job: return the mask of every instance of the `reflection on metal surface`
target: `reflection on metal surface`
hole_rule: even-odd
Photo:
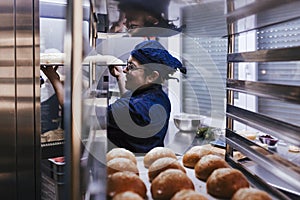
[[[82,30],[83,14],[82,1],[78,0],[76,1],[68,1],[67,12],[67,18],[65,38],[65,51],[66,55],[65,66],[65,73],[66,77],[65,81],[64,118],[65,144],[64,148],[65,152],[65,159],[66,163],[65,168],[65,181],[66,185],[65,190],[65,199],[69,199],[76,200],[81,198],[80,166],[81,150],[82,119],[81,95],[82,93],[82,67],[81,63],[82,61],[83,37]]]
[[[227,89],[230,90],[251,94],[263,97],[273,98],[276,99],[293,103],[300,103],[300,87],[298,86],[285,85],[277,84],[266,83],[249,81],[237,80],[231,79],[227,79]]]
[[[292,48],[287,48],[268,50],[260,50],[252,52],[238,53],[234,53],[228,54],[228,62],[265,62],[270,61],[268,62],[277,61],[296,61],[300,60],[300,56],[299,51],[300,51],[300,47],[290,47]]]
[[[36,65],[38,58],[34,56],[39,49],[38,21],[38,0],[26,1],[25,0],[11,1],[5,0],[0,2],[0,16],[1,20],[0,27],[0,86],[0,106],[0,132],[1,138],[0,173],[7,176],[0,176],[1,196],[4,199],[35,199],[39,194],[39,138],[40,132],[39,127],[39,91],[39,80],[36,72],[40,67]]]
[[[287,123],[262,115],[236,107],[231,105],[227,105],[227,116],[233,119],[245,124],[262,131],[262,132],[269,133],[273,135],[278,138],[295,145],[298,146],[300,145],[299,136],[300,131],[300,127]]]
[[[283,4],[285,4],[288,2],[285,0],[266,0],[262,1],[254,1],[253,3],[249,4],[246,5],[242,7],[232,11],[227,14],[227,23],[232,23],[238,20],[239,19],[261,12],[274,8]],[[293,1],[288,1],[291,2]]]
[[[227,16],[227,20],[228,24],[231,24],[239,27],[233,32],[227,34],[236,34],[251,30],[260,28],[280,23],[281,22],[295,19],[300,17],[299,9],[300,1],[296,0],[286,1],[288,0],[266,0],[264,1],[256,1],[243,7],[237,9],[231,12],[228,12]],[[254,16],[257,18],[256,22],[251,25],[247,24],[247,26],[238,26],[238,24],[243,24],[249,19]]]
[[[298,180],[300,179],[300,175],[296,172],[291,169],[288,165],[284,165],[273,158],[277,155],[271,153],[264,155],[254,149],[250,147],[250,145],[254,145],[254,143],[252,144],[241,136],[229,130],[226,130],[226,142],[233,147],[237,149],[244,155],[245,155],[252,160],[254,160],[257,164],[266,169],[274,176],[280,179],[281,182],[285,182],[286,184],[291,186],[295,191],[299,191],[300,187],[299,183],[298,185]]]
[[[246,176],[248,181],[250,182],[252,186],[265,191],[268,191],[268,195],[269,193],[272,197],[272,199],[279,199],[286,200],[290,200],[290,198],[285,195],[281,192],[277,190],[277,189],[270,185],[260,177],[256,175],[254,175],[252,171],[251,173],[249,169],[248,171],[242,163],[237,163],[232,157],[226,156],[226,160],[229,165],[239,170]]]

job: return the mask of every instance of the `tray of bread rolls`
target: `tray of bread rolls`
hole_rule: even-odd
[[[277,199],[264,191],[257,188],[250,183],[242,172],[231,167],[224,159],[224,155],[211,150],[205,146],[195,146],[187,150],[184,155],[180,156],[176,155],[171,149],[164,147],[156,147],[143,156],[137,156],[131,152],[123,148],[116,148],[112,149],[106,154],[107,164],[107,199],[117,200],[128,199],[143,200],[141,199],[152,200],[170,200],[197,199],[201,200],[210,199],[229,199],[238,200],[247,198],[252,200],[251,195],[257,199]]]

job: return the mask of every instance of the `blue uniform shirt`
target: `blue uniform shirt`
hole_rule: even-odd
[[[143,86],[132,93],[128,92],[115,102],[108,106],[108,121],[107,132],[108,142],[112,142],[116,146],[125,148],[133,152],[140,153],[145,153],[155,147],[164,146],[164,140],[168,127],[169,117],[170,119],[171,106],[169,98],[163,90],[161,85],[157,84],[148,84],[150,85]]]

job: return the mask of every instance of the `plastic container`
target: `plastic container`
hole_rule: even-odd
[[[41,199],[44,200],[64,200],[64,173],[65,163],[63,162],[56,162],[55,159],[48,159],[42,161],[41,170],[42,168],[41,181]]]

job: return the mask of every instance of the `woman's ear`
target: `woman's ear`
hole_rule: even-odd
[[[150,15],[147,15],[146,17],[146,21],[154,25],[157,24],[158,24],[159,20],[156,18]]]
[[[160,75],[158,71],[152,71],[151,74],[147,75],[147,83],[152,83],[157,82],[158,79]]]

